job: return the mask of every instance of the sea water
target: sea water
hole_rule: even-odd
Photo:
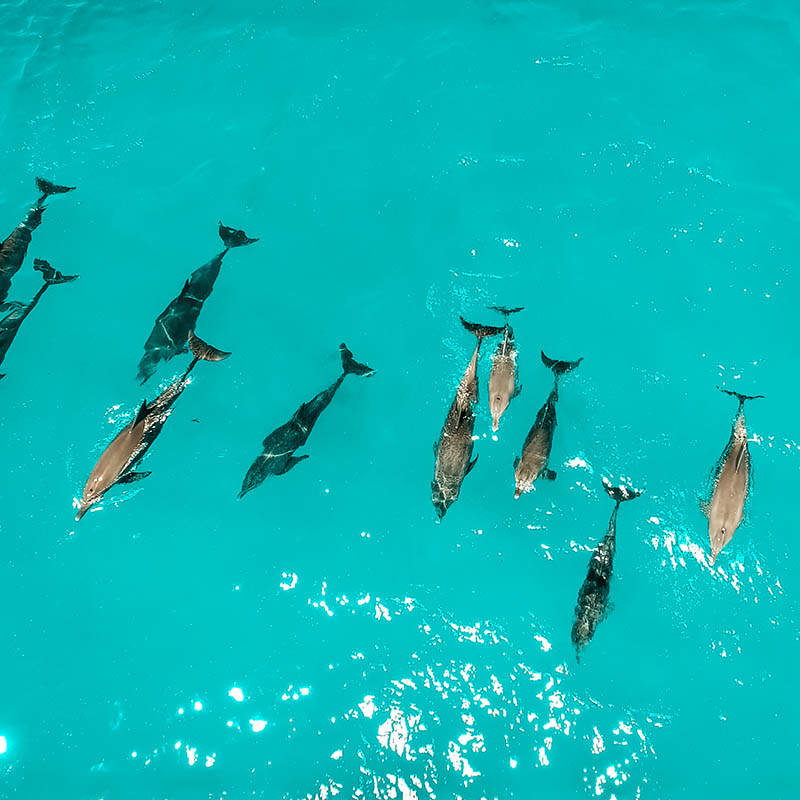
[[[10,298],[27,301],[41,284],[31,260],[40,256],[80,280],[50,289],[25,323],[4,363],[0,394],[2,656],[0,660],[0,797],[77,799],[312,798],[789,798],[798,796],[798,636],[796,491],[800,451],[797,415],[798,92],[800,17],[790,1],[346,2],[15,2],[0,4],[0,213],[5,237],[34,200],[37,174],[79,189],[51,199]],[[145,462],[148,479],[111,491],[100,508],[75,524],[73,503],[104,446],[190,359],[179,355],[140,388],[135,369],[152,324],[192,271],[219,251],[218,220],[261,240],[229,254],[198,322],[198,335],[234,355],[223,363],[201,363]],[[526,306],[513,320],[522,389],[492,436],[486,391],[493,340],[482,349],[474,468],[441,524],[431,503],[432,447],[475,343],[457,318],[497,325],[494,304]],[[745,406],[754,478],[746,519],[713,567],[699,499],[728,438],[737,406],[717,386],[766,397]],[[343,340],[376,376],[347,378],[301,452],[310,458],[237,501],[242,479],[266,435],[339,375]],[[604,475],[645,490],[620,509],[611,609],[578,663],[569,637],[579,587],[614,506],[600,485]],[[553,382],[538,353],[584,362],[562,382],[551,465],[558,477],[514,501],[513,461]]]

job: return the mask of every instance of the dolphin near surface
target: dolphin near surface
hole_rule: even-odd
[[[342,373],[332,384],[309,401],[302,404],[288,421],[269,434],[263,441],[263,452],[254,460],[245,477],[238,497],[240,498],[258,486],[270,475],[284,475],[309,455],[295,457],[294,452],[305,444],[321,414],[328,406],[347,375],[356,375],[366,377],[374,376],[374,370],[366,365],[355,361],[352,353],[343,342],[340,347],[342,365]]]
[[[137,378],[142,385],[154,374],[160,362],[169,360],[175,356],[186,352],[189,332],[195,328],[201,310],[205,301],[211,294],[220,271],[223,259],[230,249],[256,243],[258,239],[249,237],[242,231],[227,227],[219,222],[219,235],[224,245],[224,250],[216,255],[208,262],[194,271],[186,281],[179,295],[173,299],[158,317],[144,347],[144,353],[139,363]]]
[[[461,322],[465,329],[477,337],[475,348],[469,363],[460,381],[438,440],[434,445],[435,463],[433,480],[431,484],[433,505],[439,518],[443,518],[448,509],[458,497],[465,477],[473,468],[478,458],[471,459],[474,446],[473,435],[475,418],[474,407],[478,400],[477,364],[483,338],[503,334],[503,327],[484,326],[468,322],[462,317]]]
[[[189,375],[199,361],[220,361],[231,355],[209,345],[190,331],[188,337],[193,359],[183,374],[170,383],[155,400],[148,404],[144,400],[134,419],[119,432],[104,450],[86,482],[78,507],[76,521],[80,520],[92,506],[99,502],[110,488],[118,484],[132,483],[148,476],[151,472],[138,472],[134,471],[158,436],[170,414],[173,405],[189,383]]]
[[[615,502],[606,534],[594,550],[588,566],[587,575],[580,589],[575,610],[575,618],[571,633],[571,639],[576,651],[576,658],[579,662],[581,652],[594,636],[597,627],[607,614],[611,579],[616,548],[616,522],[620,504],[640,496],[641,491],[624,486],[613,486],[607,478],[603,478],[604,489]]]
[[[713,472],[711,498],[700,504],[709,521],[709,538],[711,554],[710,564],[713,565],[721,551],[730,541],[744,516],[744,510],[749,491],[751,466],[744,412],[744,403],[748,400],[764,398],[760,396],[748,396],[721,388],[721,391],[738,399],[739,403],[729,440]]]
[[[36,306],[49,286],[59,284],[71,282],[77,279],[78,275],[64,275],[60,272],[52,268],[48,262],[40,259],[34,259],[34,269],[42,273],[43,284],[31,301],[27,303],[16,302],[6,303],[3,307],[8,313],[0,321],[0,365],[1,365],[23,322]],[[1,380],[6,374],[0,374]]]
[[[36,184],[41,194],[34,205],[29,209],[25,217],[5,240],[0,245],[0,310],[6,301],[11,284],[11,280],[22,265],[32,238],[32,233],[41,223],[43,213],[46,207],[44,203],[50,195],[73,191],[75,187],[60,186],[41,178],[36,178]]]
[[[515,344],[513,330],[508,322],[509,315],[522,311],[525,307],[509,308],[498,306],[493,306],[489,308],[502,314],[506,321],[504,328],[503,338],[492,356],[492,364],[489,383],[489,402],[492,419],[492,430],[497,432],[500,419],[508,407],[512,398],[517,397],[522,388],[518,385],[518,371],[516,362],[518,353]]]
[[[583,359],[579,358],[575,361],[560,361],[548,358],[542,351],[541,356],[544,365],[554,372],[554,386],[547,400],[537,413],[535,421],[524,442],[521,455],[514,461],[515,475],[515,500],[522,494],[531,491],[534,482],[540,477],[550,480],[555,480],[556,472],[547,468],[557,423],[556,412],[556,404],[558,397],[559,377],[577,368]]]

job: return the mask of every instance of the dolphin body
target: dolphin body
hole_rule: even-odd
[[[521,390],[517,383],[518,373],[516,362],[518,352],[515,345],[513,330],[508,323],[508,316],[513,313],[521,312],[524,308],[489,307],[505,316],[506,322],[502,339],[492,357],[492,366],[489,383],[489,396],[490,410],[492,417],[492,430],[497,431],[501,417],[508,407],[511,399],[517,396]]]
[[[258,486],[270,475],[284,475],[309,455],[294,456],[294,452],[305,444],[314,426],[322,413],[328,406],[347,375],[352,374],[367,377],[374,375],[374,371],[369,366],[355,361],[351,352],[343,342],[340,347],[343,372],[332,384],[309,401],[302,404],[288,421],[269,434],[263,441],[263,452],[254,460],[245,477],[238,497],[240,498]]]
[[[541,351],[541,357],[544,365],[552,370],[554,375],[554,386],[544,405],[539,409],[535,421],[524,442],[521,456],[514,461],[516,486],[515,499],[519,498],[521,494],[531,491],[534,482],[540,477],[553,481],[557,474],[547,466],[551,452],[554,434],[557,425],[556,410],[556,403],[558,399],[558,385],[560,376],[574,370],[582,362],[582,357],[575,361],[559,361],[550,359]]]
[[[438,442],[434,444],[435,464],[432,487],[432,501],[439,519],[443,518],[447,510],[458,497],[464,479],[474,466],[477,460],[471,458],[474,446],[473,433],[475,420],[474,407],[478,400],[477,366],[479,353],[483,338],[504,333],[504,328],[472,324],[461,318],[462,326],[477,337],[476,346],[471,359],[462,377],[443,426]]]
[[[603,478],[603,487],[615,503],[606,534],[596,547],[589,562],[587,575],[580,589],[575,610],[575,619],[571,633],[572,642],[576,649],[576,657],[579,662],[582,649],[591,641],[598,625],[607,615],[609,593],[616,547],[616,521],[620,503],[638,497],[642,492],[623,486],[613,486],[608,479]]]
[[[713,488],[710,501],[701,502],[701,508],[709,520],[709,535],[711,554],[710,564],[714,564],[718,555],[732,538],[744,515],[744,507],[748,496],[750,481],[750,455],[743,407],[746,400],[762,398],[764,396],[748,396],[723,389],[721,391],[738,399],[739,403],[730,438],[714,470],[713,477]]]
[[[48,262],[40,259],[34,259],[34,269],[42,273],[44,283],[29,303],[21,303],[17,302],[4,304],[3,308],[11,311],[0,320],[0,365],[1,365],[23,322],[35,307],[49,286],[74,281],[78,276],[64,275],[60,272],[52,268]],[[1,380],[6,374],[0,374]]]
[[[151,472],[137,472],[133,469],[139,464],[161,431],[171,412],[172,407],[189,382],[189,375],[199,360],[220,361],[231,355],[207,344],[190,331],[188,335],[189,344],[194,357],[185,372],[177,378],[151,403],[143,402],[135,418],[122,429],[107,446],[88,478],[78,508],[76,521],[80,520],[92,506],[99,502],[110,488],[118,484],[132,483],[148,476]]]
[[[143,384],[155,373],[159,362],[168,360],[187,351],[188,333],[195,328],[201,310],[205,301],[210,295],[220,271],[223,258],[231,248],[248,245],[258,241],[258,238],[250,238],[242,231],[227,227],[219,222],[219,235],[223,242],[225,249],[192,273],[178,296],[172,300],[156,320],[153,328],[144,346],[145,351],[139,363],[137,379]]]
[[[41,224],[42,216],[45,209],[44,203],[50,195],[73,191],[75,187],[59,186],[41,178],[36,178],[36,184],[41,194],[35,204],[30,208],[25,217],[0,246],[0,310],[5,303],[10,288],[11,280],[21,266],[27,253],[28,247],[31,241],[33,231]]]

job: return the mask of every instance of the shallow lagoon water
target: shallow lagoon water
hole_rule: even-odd
[[[34,199],[37,173],[80,188],[50,202],[11,295],[27,301],[38,287],[34,255],[81,279],[50,290],[26,322],[3,364],[0,458],[4,467],[0,585],[6,646],[0,681],[0,796],[27,798],[417,798],[795,796],[798,618],[793,496],[800,456],[796,422],[797,166],[793,118],[798,92],[798,27],[791,3],[440,3],[380,9],[365,3],[296,3],[269,10],[252,3],[19,3],[3,5],[0,39],[0,212],[7,235]],[[228,255],[197,332],[234,356],[219,364],[201,364],[146,462],[151,474],[75,524],[72,504],[104,446],[141,403],[185,367],[185,356],[168,362],[142,390],[135,370],[153,321],[192,271],[217,253],[218,219],[262,240]],[[526,305],[514,321],[522,388],[492,438],[486,391],[491,346],[482,355],[475,467],[441,525],[431,505],[432,447],[473,346],[457,315],[489,322],[491,304]],[[730,433],[736,405],[715,386],[767,395],[746,408],[755,480],[746,522],[711,569],[699,494]],[[339,375],[339,342],[377,371],[371,379],[348,378],[309,438],[305,462],[237,501],[241,480],[265,436]],[[646,493],[620,510],[612,610],[577,665],[569,636],[578,589],[613,506],[600,485],[602,475],[624,476]],[[562,384],[552,466],[558,478],[514,502],[513,461],[552,381],[537,356],[542,348],[552,357],[585,360]]]

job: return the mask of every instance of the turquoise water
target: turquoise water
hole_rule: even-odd
[[[377,9],[373,3],[205,4],[17,2],[0,4],[0,227],[9,234],[35,199],[36,174],[79,189],[51,200],[10,296],[27,302],[41,285],[31,260],[40,256],[80,280],[50,289],[23,325],[2,366],[0,572],[4,648],[0,671],[0,796],[12,798],[465,798],[790,798],[798,793],[798,558],[793,502],[800,451],[796,422],[798,344],[791,325],[798,297],[797,113],[800,22],[790,2],[413,3]],[[261,240],[227,254],[197,333],[234,356],[218,365],[201,363],[145,463],[150,478],[110,492],[102,507],[76,524],[73,503],[107,441],[189,361],[179,355],[140,388],[135,370],[154,320],[195,269],[219,252],[218,219]],[[431,504],[432,447],[475,343],[457,316],[497,325],[487,304],[525,305],[514,321],[522,388],[492,439],[486,387],[493,342],[481,355],[475,467],[441,524]],[[754,480],[747,520],[712,568],[699,495],[728,438],[737,405],[717,385],[767,397],[746,406]],[[347,378],[302,451],[309,459],[237,501],[240,484],[264,437],[339,375],[341,340],[377,375]],[[591,549],[604,534],[613,505],[600,486],[602,475],[624,476],[646,493],[620,508],[611,611],[577,665],[569,630]],[[551,465],[559,477],[514,501],[513,461],[553,381],[538,359],[541,347],[552,357],[585,360],[562,384]]]

